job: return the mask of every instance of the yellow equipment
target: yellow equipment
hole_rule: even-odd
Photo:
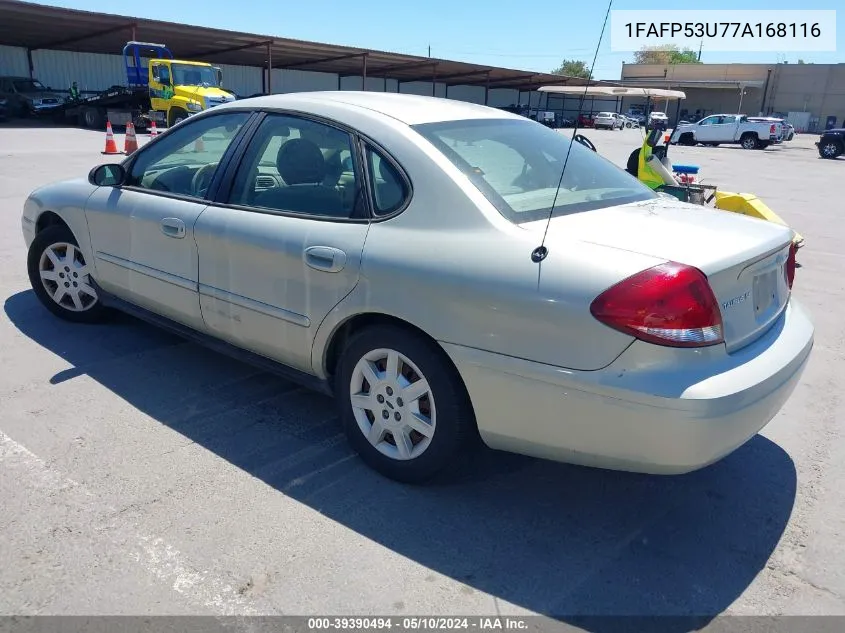
[[[721,191],[715,192],[715,207],[722,210],[729,211],[758,218],[783,225],[788,226],[783,220],[755,195],[747,193],[737,193]],[[804,239],[799,233],[795,232],[795,236],[793,242],[797,248],[803,247]]]

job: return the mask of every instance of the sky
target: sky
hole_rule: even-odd
[[[576,59],[592,64],[609,0],[518,1],[514,0],[358,0],[244,0],[239,3],[222,0],[175,2],[171,0],[150,0],[122,5],[111,0],[46,0],[40,4],[119,14],[283,37],[417,55],[429,55],[433,57],[546,73],[559,66],[564,59]],[[612,9],[647,10],[700,8],[758,10],[787,9],[840,9],[837,14],[837,51],[825,53],[733,53],[708,51],[704,44],[701,61],[713,63],[746,62],[754,63],[797,62],[799,58],[809,63],[845,63],[845,4],[840,0],[819,0],[802,7],[794,0],[709,0],[705,3],[678,4],[655,0],[613,0]],[[633,53],[611,52],[609,20],[598,52],[593,75],[596,79],[619,79],[623,62],[633,62]]]

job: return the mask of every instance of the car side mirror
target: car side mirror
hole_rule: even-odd
[[[94,168],[89,172],[88,179],[89,183],[96,186],[121,186],[126,180],[127,172],[123,166],[119,164],[104,164]]]

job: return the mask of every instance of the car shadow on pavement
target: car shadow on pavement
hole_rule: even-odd
[[[52,385],[86,374],[136,408],[292,498],[385,547],[428,568],[459,581],[466,595],[477,591],[597,633],[628,630],[685,631],[701,627],[732,604],[764,568],[787,526],[796,494],[796,471],[790,457],[774,443],[759,435],[723,461],[690,475],[655,477],[577,467],[485,450],[448,482],[415,488],[388,481],[364,466],[350,450],[338,427],[331,399],[295,387],[289,383],[120,314],[108,325],[84,326],[62,322],[45,311],[30,290],[6,299],[4,312],[21,333],[74,366],[44,382],[45,399]],[[663,616],[647,623],[618,616]]]

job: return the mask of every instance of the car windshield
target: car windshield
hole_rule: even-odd
[[[214,68],[208,66],[204,66],[185,64],[172,64],[174,85],[214,87],[218,87],[217,74]]]
[[[37,80],[24,79],[20,80],[14,80],[13,84],[16,91],[22,93],[46,91],[46,88]]]
[[[571,142],[567,136],[535,122],[509,119],[480,119],[419,124],[412,127],[451,160],[502,214],[512,222],[519,223],[544,219],[550,215],[554,217],[578,212],[653,199],[658,195],[631,175],[579,142]]]

